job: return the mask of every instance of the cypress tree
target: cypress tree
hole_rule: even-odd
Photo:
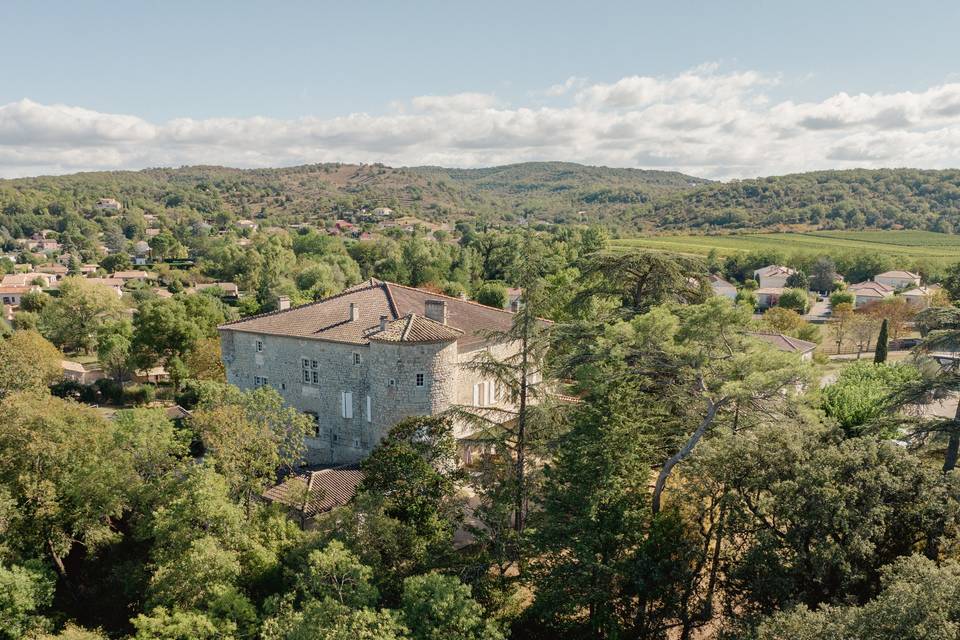
[[[878,364],[886,361],[888,353],[888,319],[884,318],[882,322],[876,345],[874,362]]]

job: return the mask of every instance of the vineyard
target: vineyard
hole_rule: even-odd
[[[798,254],[835,255],[854,252],[879,252],[896,259],[906,268],[918,262],[941,265],[960,261],[960,235],[944,234],[926,231],[882,231],[819,231],[799,233],[771,233],[699,236],[695,235],[653,236],[617,239],[610,242],[615,249],[625,250],[638,247],[704,255],[714,250],[721,255],[755,251],[778,251],[787,255]]]

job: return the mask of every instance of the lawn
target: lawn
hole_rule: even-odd
[[[761,250],[776,250],[788,253],[835,254],[851,252],[881,252],[892,257],[902,257],[903,267],[908,267],[918,261],[942,265],[960,261],[960,235],[951,235],[925,231],[815,231],[800,233],[766,233],[704,236],[700,235],[670,236],[664,235],[617,239],[611,241],[612,248],[622,250],[638,247],[704,255],[715,249],[721,255]]]

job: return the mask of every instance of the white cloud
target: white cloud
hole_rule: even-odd
[[[425,96],[391,103],[385,114],[354,113],[332,118],[179,118],[157,124],[132,115],[103,113],[75,106],[40,104],[27,99],[0,106],[0,176],[203,163],[245,167],[277,166],[326,161],[381,162],[395,166],[426,164],[468,167],[534,160],[566,160],[592,164],[670,169],[712,178],[748,177],[827,168],[906,166],[937,168],[960,165],[960,82],[946,83],[923,91],[867,94],[838,93],[819,101],[805,102],[771,98],[770,91],[780,78],[749,70],[725,73],[711,63],[668,78],[630,76],[611,83],[593,83],[573,76],[539,94],[550,97],[550,106],[509,105],[486,93]]]

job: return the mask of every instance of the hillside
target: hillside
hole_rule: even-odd
[[[435,221],[479,217],[495,221],[509,221],[529,211],[538,219],[554,222],[630,218],[664,195],[689,190],[708,181],[673,172],[591,167],[567,163],[531,163],[486,169],[453,170],[436,167],[392,168],[381,165],[322,164],[276,169],[245,170],[205,166],[123,172],[99,172],[0,181],[0,208],[7,216],[89,209],[99,197],[117,197],[128,207],[144,209],[186,207],[208,216],[224,210],[239,216],[260,218],[279,224],[307,222],[334,214],[385,206],[403,214],[411,214]]]
[[[713,228],[746,228],[765,229],[789,227],[829,229],[892,228],[913,228],[952,233],[960,222],[960,170],[929,171],[909,169],[873,170],[824,171],[703,185],[696,189],[659,199],[637,222],[664,228],[707,230]]]
[[[326,220],[349,212],[386,206],[399,213],[439,222],[467,218],[509,223],[527,215],[544,222],[601,223],[622,233],[687,230],[711,232],[742,229],[796,231],[822,229],[905,228],[952,232],[960,221],[960,171],[882,170],[827,171],[718,183],[674,172],[608,168],[556,162],[535,162],[480,169],[450,169],[438,167],[393,168],[382,165],[319,164],[286,168],[245,170],[207,166],[116,172],[101,172],[0,181],[0,225],[15,234],[22,228],[54,227],[59,216],[73,211],[85,216],[99,197],[117,197],[129,208],[150,212],[173,210],[210,219],[219,215],[255,218],[267,224],[285,225]]]

